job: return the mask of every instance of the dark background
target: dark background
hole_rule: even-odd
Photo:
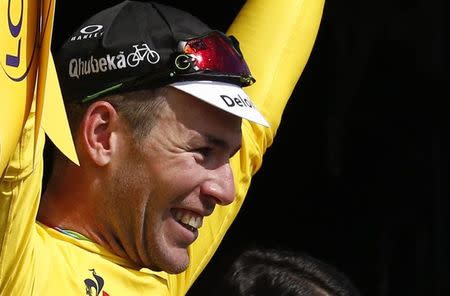
[[[355,1],[327,1],[317,39],[311,56],[288,105],[276,140],[265,156],[263,168],[256,174],[245,204],[213,259],[190,291],[189,295],[214,295],[214,289],[231,260],[245,248],[256,245],[301,250],[333,265],[348,275],[363,294],[368,296],[405,295],[450,296],[448,171],[449,165],[449,108],[445,106],[449,97],[449,3],[444,0],[421,0],[417,1],[385,0],[367,2]],[[61,1],[57,2],[52,49],[56,48],[87,16],[118,1]],[[226,31],[245,1],[195,2],[160,1],[189,11],[213,27]]]

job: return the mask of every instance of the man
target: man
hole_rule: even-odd
[[[42,160],[33,165],[32,156],[25,148],[32,145],[33,115],[29,118],[20,143],[2,182],[1,210],[4,217],[0,226],[3,235],[0,266],[2,295],[116,295],[184,295],[208,262],[241,205],[252,176],[260,166],[263,153],[271,141],[286,100],[267,104],[275,109],[272,119],[275,126],[271,127],[242,88],[251,85],[254,80],[240,50],[236,39],[211,29],[192,15],[171,7],[151,2],[124,1],[93,16],[79,27],[56,54],[55,61],[80,163],[78,167],[61,155],[55,156],[52,174],[40,201],[40,177],[42,173]],[[43,149],[42,134],[38,141],[38,148]]]

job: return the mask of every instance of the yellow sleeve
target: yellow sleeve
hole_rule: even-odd
[[[35,220],[40,198],[43,169],[42,151],[44,144],[44,136],[41,132],[37,143],[38,157],[33,165],[34,135],[35,113],[31,112],[27,120],[19,141],[2,177],[0,185],[0,291],[10,291],[14,285],[19,285],[26,290],[31,291],[33,286],[35,263],[34,244],[37,234]]]
[[[186,272],[178,275],[171,275],[169,283],[173,295],[185,295],[188,290],[211,259],[242,205],[250,185],[252,176],[261,168],[264,153],[273,141],[281,120],[284,109],[297,83],[309,57],[319,28],[324,4],[324,0],[248,0],[229,29],[228,33],[236,36],[240,43],[241,49],[256,80],[255,84],[245,89],[255,104],[272,126],[268,128],[245,121],[243,123],[243,141],[241,150],[232,158],[231,163],[234,175],[236,188],[236,200],[228,206],[217,206],[213,214],[205,219],[198,239],[189,249],[191,262],[190,266]]]

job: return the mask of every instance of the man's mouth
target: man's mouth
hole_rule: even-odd
[[[198,215],[188,211],[178,210],[180,209],[176,210],[175,211],[174,216],[176,221],[178,222],[190,231],[195,232],[202,226],[202,221],[203,221],[202,217]]]

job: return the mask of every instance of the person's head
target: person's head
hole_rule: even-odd
[[[332,266],[307,254],[290,250],[255,248],[251,248],[241,253],[229,268],[221,283],[222,286],[218,289],[218,295],[237,296],[360,296],[359,292],[347,276]]]
[[[234,38],[211,29],[192,15],[174,8],[152,2],[136,1],[125,1],[95,15],[81,25],[55,55],[55,63],[80,163],[80,168],[63,159],[55,160],[55,169],[47,189],[50,193],[42,199],[44,203],[59,203],[58,209],[64,208],[64,215],[53,211],[40,210],[40,219],[61,224],[82,231],[97,242],[108,247],[115,253],[130,260],[138,266],[175,273],[185,270],[189,264],[188,247],[196,239],[204,217],[210,215],[217,204],[226,205],[234,200],[234,182],[229,160],[240,148],[242,118],[267,126],[266,121],[241,89],[254,81]]]

